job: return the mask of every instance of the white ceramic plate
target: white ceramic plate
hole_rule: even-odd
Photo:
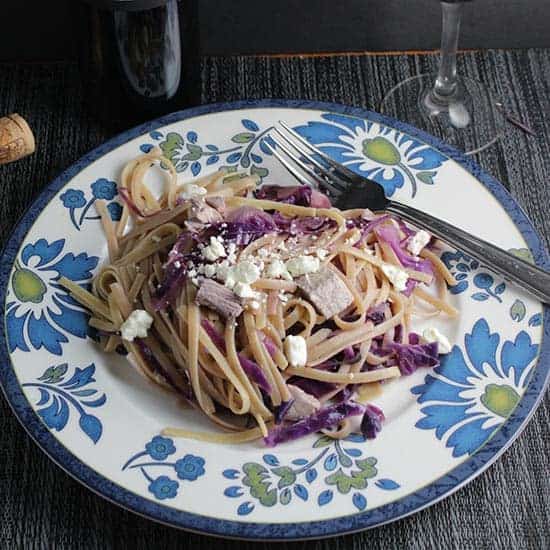
[[[177,113],[122,134],[86,156],[45,190],[19,224],[7,246],[1,263],[4,312],[1,382],[15,413],[36,441],[58,464],[94,491],[127,508],[167,524],[223,536],[269,539],[321,537],[362,529],[403,517],[444,497],[485,469],[516,437],[535,408],[548,380],[548,314],[538,302],[488,272],[482,265],[460,253],[448,252],[442,257],[460,282],[450,291],[461,314],[459,321],[442,325],[455,347],[435,371],[422,370],[388,385],[376,402],[388,417],[378,438],[369,442],[353,436],[339,443],[316,436],[267,450],[259,443],[225,446],[159,436],[166,425],[212,430],[197,413],[179,409],[175,399],[143,380],[120,355],[104,355],[87,336],[86,315],[56,283],[61,274],[85,285],[107,252],[94,204],[95,198],[107,199],[113,219],[121,214],[114,183],[126,161],[158,144],[185,178],[211,172],[222,166],[252,170],[269,183],[288,182],[288,177],[259,140],[281,118],[336,159],[382,183],[389,194],[547,267],[548,258],[530,222],[502,186],[457,152],[413,128],[369,112],[335,105],[298,102],[267,101],[208,106]]]

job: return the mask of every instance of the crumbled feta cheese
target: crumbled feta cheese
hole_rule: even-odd
[[[198,278],[195,277],[191,279],[192,284],[196,286],[199,286],[199,283]]]
[[[305,339],[300,336],[288,335],[284,342],[284,349],[286,357],[292,367],[305,367],[307,360],[307,348]]]
[[[210,261],[214,261],[222,257],[226,257],[226,252],[222,244],[219,240],[214,237],[210,237],[210,241],[209,245],[202,249],[202,255],[206,260]]]
[[[234,293],[241,298],[257,298],[258,294],[252,289],[250,285],[242,282],[236,282],[233,288]]]
[[[410,239],[407,245],[407,250],[411,252],[414,256],[418,256],[423,248],[428,244],[431,238],[430,234],[423,230],[419,230],[415,235],[413,235]]]
[[[174,264],[175,268],[178,269],[181,267],[181,262],[179,261],[175,261]]]
[[[388,278],[393,285],[396,290],[401,292],[405,290],[407,285],[408,277],[407,272],[393,265],[385,263],[381,263],[381,268],[384,273]]]
[[[287,268],[284,262],[279,259],[275,259],[268,265],[265,271],[265,277],[275,279],[282,278],[286,280],[291,281],[292,277]]]
[[[452,347],[447,337],[440,332],[437,328],[433,327],[429,327],[423,331],[422,336],[427,343],[436,342],[438,343],[438,354],[445,354],[450,353]]]
[[[269,251],[265,248],[261,248],[258,252],[259,256],[263,258],[267,257],[269,253]]]
[[[320,267],[320,263],[319,258],[314,257],[310,256],[298,256],[287,261],[285,265],[287,269],[293,277],[296,277],[310,273],[317,272]]]
[[[283,304],[289,301],[292,297],[292,295],[290,294],[285,293],[281,292],[280,294],[279,292],[279,298],[280,300]]]
[[[325,249],[317,249],[315,253],[316,253],[317,257],[322,261],[329,255],[329,251]]]
[[[192,269],[187,272],[188,277],[192,277],[190,278],[196,277],[198,273],[196,269]]]
[[[123,339],[128,341],[133,342],[136,337],[145,338],[153,322],[153,317],[145,310],[138,309],[133,311],[127,319],[122,324],[120,328],[121,335]]]
[[[179,198],[186,200],[190,200],[190,199],[202,197],[206,194],[206,189],[191,183],[183,184],[181,190],[179,194]]]
[[[248,305],[253,310],[258,310],[260,307],[260,302],[259,302],[256,300],[251,300]]]
[[[253,262],[245,260],[229,268],[228,268],[225,280],[225,286],[232,288],[239,282],[247,284],[251,284],[260,278],[260,270]]]
[[[215,265],[211,264],[207,264],[203,266],[203,273],[206,277],[211,278],[215,276],[217,272],[217,269]]]

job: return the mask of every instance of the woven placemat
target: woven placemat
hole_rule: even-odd
[[[548,394],[524,433],[498,462],[466,487],[440,503],[409,518],[367,532],[324,541],[284,544],[288,548],[334,549],[377,548],[400,549],[550,549],[550,474],[550,401]],[[220,540],[179,531],[152,523],[108,503],[63,473],[36,447],[13,416],[4,398],[0,398],[0,548],[44,549],[113,548],[150,549],[191,547],[202,550],[236,550],[260,545]],[[37,138],[37,154],[17,163],[0,167],[0,234],[3,243],[20,215],[43,186],[88,151],[110,137],[110,133],[85,111],[77,66],[62,64],[35,65],[0,65],[0,113],[20,112],[29,122]],[[343,56],[312,58],[205,58],[202,70],[202,102],[263,98],[296,98],[335,102],[375,109],[386,90],[408,76],[434,70],[437,60],[433,55]],[[501,142],[476,157],[481,166],[508,187],[549,243],[550,228],[550,50],[472,52],[460,56],[459,71],[484,81],[537,133],[534,138],[510,126]]]

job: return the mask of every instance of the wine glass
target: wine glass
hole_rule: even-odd
[[[497,101],[486,86],[477,80],[458,76],[456,66],[456,56],[459,37],[463,3],[470,0],[448,0],[441,2],[442,14],[442,32],[440,66],[437,74],[421,74],[404,80],[391,89],[382,100],[380,111],[420,128],[469,154],[477,153],[496,142],[503,131],[504,118]]]

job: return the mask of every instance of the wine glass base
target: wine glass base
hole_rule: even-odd
[[[504,118],[497,105],[497,101],[486,87],[481,82],[468,78],[459,78],[457,87],[451,96],[436,96],[433,91],[436,74],[422,74],[402,81],[388,92],[381,103],[380,112],[417,127],[435,136],[468,154],[477,153],[493,144],[498,140],[504,129]]]

